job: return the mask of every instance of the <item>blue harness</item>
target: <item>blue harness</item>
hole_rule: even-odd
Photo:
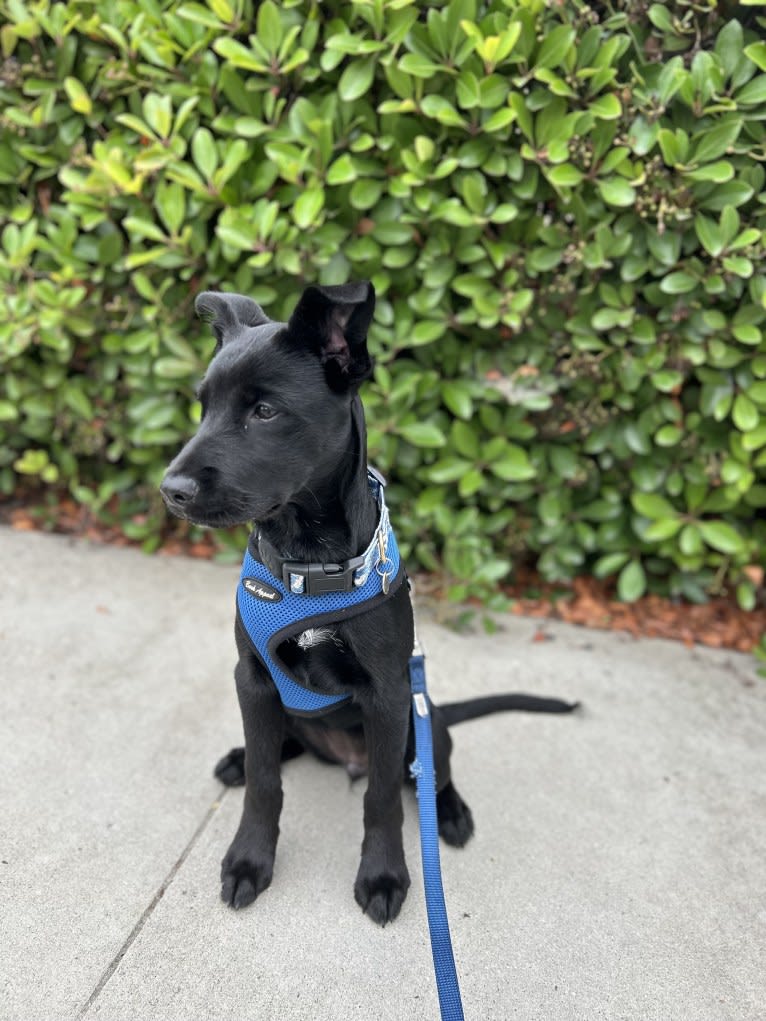
[[[371,609],[395,593],[404,578],[404,572],[385,501],[382,478],[368,469],[368,482],[378,504],[379,520],[373,540],[363,554],[341,564],[312,564],[289,561],[282,563],[282,578],[275,577],[267,567],[256,558],[257,549],[252,539],[245,553],[237,594],[238,615],[254,651],[269,671],[286,710],[300,716],[320,715],[351,699],[350,693],[328,695],[307,689],[280,659],[277,650],[280,644],[308,629],[341,622]]]

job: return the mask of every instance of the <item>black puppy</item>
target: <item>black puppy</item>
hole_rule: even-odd
[[[280,580],[284,561],[340,567],[366,549],[377,530],[380,510],[368,478],[364,421],[357,390],[373,371],[366,339],[374,308],[374,289],[368,282],[331,287],[308,286],[287,324],[271,321],[254,301],[239,295],[204,292],[196,300],[197,311],[209,319],[219,344],[199,392],[203,417],[198,431],[169,467],[160,490],[172,513],[211,527],[255,521],[249,553]],[[408,589],[400,569],[387,592],[368,611],[319,629],[309,628],[278,646],[280,661],[312,692],[351,697],[317,719],[286,712],[268,667],[248,637],[239,614],[235,633],[239,656],[235,675],[245,734],[245,749],[235,749],[217,766],[217,775],[227,784],[246,783],[242,820],[222,864],[222,898],[235,909],[249,905],[271,882],[282,801],[280,762],[308,749],[324,759],[344,764],[352,775],[368,774],[361,859],[354,890],[357,903],[380,925],[398,916],[410,882],[402,845],[402,782],[412,749],[407,662],[413,649],[413,617]],[[445,842],[461,847],[473,833],[472,815],[451,781],[449,724],[506,708],[563,713],[574,707],[559,700],[510,695],[432,709],[439,831]]]

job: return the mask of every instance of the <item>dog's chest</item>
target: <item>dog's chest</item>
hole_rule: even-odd
[[[321,628],[309,628],[297,636],[295,640],[297,644],[302,650],[306,651],[324,642],[333,641],[337,644],[341,644],[336,632],[334,628]]]
[[[367,680],[367,674],[350,648],[346,645],[337,629],[330,627],[308,629],[278,647],[279,658],[291,672],[298,682],[311,691],[326,695],[333,695],[341,691],[349,693],[360,684]]]

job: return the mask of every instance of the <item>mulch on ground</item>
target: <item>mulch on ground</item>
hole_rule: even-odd
[[[700,605],[649,594],[630,604],[616,600],[611,584],[589,577],[577,577],[562,595],[560,588],[532,599],[525,598],[519,586],[511,586],[509,592],[514,598],[512,612],[519,615],[556,619],[593,628],[626,631],[635,636],[662,638],[681,641],[688,646],[697,643],[716,648],[728,648],[743,652],[753,651],[766,631],[766,607],[744,612],[733,598],[716,598]]]

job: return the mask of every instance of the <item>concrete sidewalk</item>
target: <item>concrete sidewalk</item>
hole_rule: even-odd
[[[232,615],[237,569],[0,529],[0,750],[4,795],[0,840],[1,876],[0,1017],[9,1021],[140,1021],[313,1019],[394,1021],[438,1018],[422,890],[415,800],[406,794],[405,844],[413,883],[400,919],[382,931],[362,916],[351,895],[361,840],[363,783],[352,787],[342,771],[302,758],[284,766],[285,802],[274,884],[253,907],[236,914],[218,900],[219,863],[238,822],[242,790],[225,791],[210,775],[216,758],[241,738],[233,681]],[[548,642],[531,642],[540,622],[513,618],[493,637],[455,635],[422,613],[420,627],[429,656],[429,683],[436,702],[506,689],[581,699],[587,708],[577,717],[496,716],[455,729],[454,777],[477,822],[477,836],[463,851],[442,848],[444,881],[467,1018],[531,1021],[758,1021],[766,1017],[766,687],[748,657],[546,623]]]

